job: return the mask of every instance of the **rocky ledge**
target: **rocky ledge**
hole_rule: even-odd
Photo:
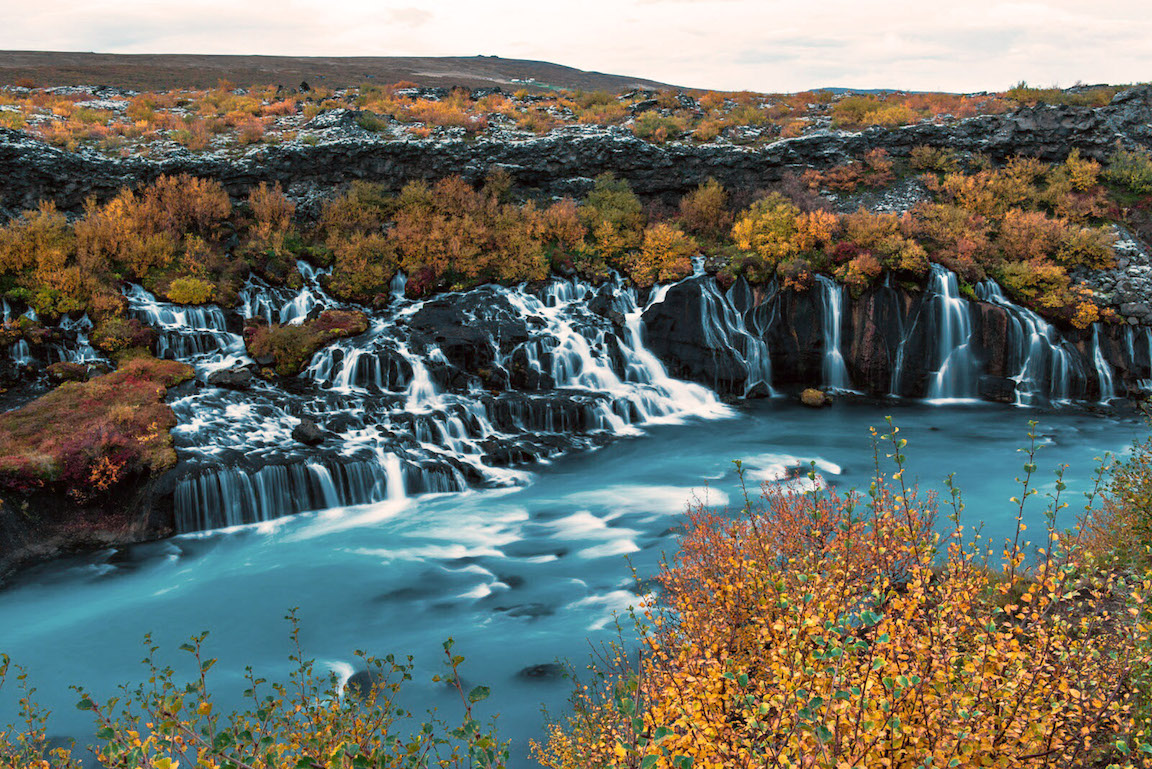
[[[165,175],[185,173],[217,179],[237,198],[261,182],[279,183],[298,199],[309,200],[318,191],[360,179],[380,183],[395,190],[411,179],[436,179],[455,174],[478,181],[494,166],[505,169],[518,187],[545,195],[579,195],[587,190],[595,176],[608,170],[627,180],[638,194],[648,197],[678,197],[712,176],[729,189],[758,189],[792,170],[831,167],[880,147],[895,157],[906,157],[915,146],[930,146],[982,153],[996,160],[1023,154],[1053,161],[1062,159],[1075,147],[1085,155],[1103,160],[1118,143],[1152,147],[1152,86],[1140,86],[1120,93],[1105,107],[1035,106],[1008,113],[890,129],[872,128],[861,132],[823,131],[758,147],[672,142],[661,145],[644,142],[622,128],[574,127],[559,129],[543,137],[521,140],[384,138],[361,129],[351,120],[335,120],[315,145],[294,141],[254,149],[240,156],[182,154],[157,160],[144,157],[113,159],[93,153],[68,153],[14,130],[0,129],[0,173],[6,181],[0,192],[0,215],[34,207],[45,198],[64,210],[78,211],[89,196],[102,199]]]

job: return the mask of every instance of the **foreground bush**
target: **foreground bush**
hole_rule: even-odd
[[[488,696],[488,688],[479,686],[465,693],[458,671],[465,658],[454,654],[452,640],[444,644],[446,675],[434,677],[459,693],[464,713],[459,726],[451,726],[433,716],[423,722],[396,702],[403,685],[412,679],[412,659],[398,661],[392,655],[379,660],[358,652],[364,683],[341,688],[335,674],[321,675],[300,650],[297,618],[291,613],[294,670],[286,682],[270,683],[246,669],[245,704],[231,713],[217,708],[208,678],[216,660],[204,657],[205,632],[181,647],[193,660],[196,673],[189,682],[179,682],[173,669],[157,662],[158,648],[146,637],[148,682],[135,688],[123,687],[120,695],[101,703],[80,687],[78,708],[93,713],[97,743],[89,748],[101,766],[111,769],[369,769],[441,767],[506,767],[508,748],[496,738],[494,730],[473,717],[473,706]],[[36,705],[23,674],[18,672],[22,725],[0,731],[0,765],[8,769],[79,769],[78,748],[50,747],[45,733],[49,715]],[[7,657],[0,655],[0,692],[11,668]]]
[[[1037,494],[1035,448],[1027,451],[1015,538],[1005,546],[1002,568],[989,567],[987,545],[965,535],[958,491],[953,494],[948,536],[935,534],[936,502],[905,485],[904,442],[894,427],[884,440],[897,467],[890,476],[878,471],[865,495],[767,486],[758,505],[749,503],[736,521],[696,508],[678,558],[658,576],[662,594],[643,614],[641,662],[619,668],[602,686],[577,691],[574,714],[551,727],[547,742],[534,748],[545,767],[686,767],[982,767],[1144,765],[1152,747],[1135,709],[1142,702],[1134,687],[1150,660],[1143,600],[1150,584],[1125,582],[1118,574],[1083,571],[1079,535],[1061,536],[1054,527],[1064,488],[1058,477],[1046,516],[1047,528],[1032,563],[1025,563],[1025,501]]]

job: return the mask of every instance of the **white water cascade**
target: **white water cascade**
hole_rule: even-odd
[[[292,386],[290,398],[276,385],[258,380],[243,392],[205,388],[174,403],[180,421],[173,438],[191,470],[178,484],[175,503],[180,528],[199,529],[249,523],[303,511],[405,498],[411,494],[459,491],[471,485],[502,486],[525,483],[528,475],[510,467],[597,445],[607,436],[637,434],[644,425],[729,416],[732,412],[706,387],[673,379],[643,343],[642,312],[633,291],[615,283],[597,289],[579,281],[553,280],[537,291],[491,286],[416,302],[403,297],[403,277],[397,277],[389,310],[373,314],[366,334],[334,342],[316,354]],[[233,365],[251,363],[238,354],[222,314],[166,306],[140,290],[131,294],[133,308],[165,333],[168,354],[217,369],[226,355]],[[273,321],[293,323],[322,308],[341,306],[321,289],[316,271],[301,271],[305,285],[296,293],[252,279],[243,291],[241,314]],[[488,338],[488,376],[520,385],[487,392],[473,370],[460,370],[459,349],[442,350],[424,332],[428,323],[460,323],[472,340]],[[304,417],[323,427],[331,438],[305,451],[291,434]],[[589,299],[599,290],[623,320],[619,325],[589,310]],[[662,300],[664,292],[656,289],[648,306]],[[740,327],[733,316],[729,332]]]
[[[935,331],[933,371],[929,378],[927,397],[932,400],[947,401],[970,399],[976,396],[975,362],[970,351],[972,327],[968,302],[960,295],[957,275],[939,265],[933,263],[928,290],[932,296],[928,300]]]
[[[978,299],[1005,308],[1010,324],[1006,340],[1010,357],[1008,365],[1014,367],[1015,373],[1009,377],[1016,382],[1016,404],[1021,405],[1033,405],[1043,400],[1054,401],[1066,401],[1072,397],[1072,385],[1074,374],[1074,351],[1054,327],[1033,311],[1014,304],[1004,294],[1000,286],[992,281],[982,281],[975,289]]]
[[[817,280],[820,287],[822,302],[822,325],[824,353],[822,364],[822,377],[824,387],[836,390],[846,390],[850,385],[848,373],[841,350],[844,287],[826,276],[818,275]]]
[[[1111,368],[1102,354],[1099,336],[1099,323],[1093,323],[1092,348],[1093,365],[1095,369],[1099,386],[1099,402],[1105,404],[1115,398],[1115,392]]]
[[[753,335],[748,329],[743,315],[736,310],[730,298],[722,294],[715,281],[707,280],[701,283],[701,319],[704,335],[704,344],[708,349],[730,351],[747,372],[744,393],[752,392],[754,388],[761,387],[774,394],[771,388],[772,376],[770,353],[762,335]]]

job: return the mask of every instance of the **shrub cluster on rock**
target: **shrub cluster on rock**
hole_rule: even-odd
[[[187,364],[138,356],[123,363],[117,371],[84,382],[70,381],[19,409],[0,414],[0,487],[21,491],[44,487],[61,490],[82,499],[109,491],[121,481],[137,473],[155,473],[175,466],[176,458],[169,431],[177,423],[174,413],[163,401],[167,388],[192,378],[193,371]]]
[[[244,337],[249,354],[260,364],[271,366],[278,375],[287,376],[298,374],[317,351],[335,340],[364,333],[368,328],[367,316],[360,311],[326,310],[314,319],[309,319],[300,324],[268,324],[258,320],[245,328]]]

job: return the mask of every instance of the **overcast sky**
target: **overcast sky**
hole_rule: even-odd
[[[1001,2],[997,0],[697,0],[265,0],[36,0],[7,15],[0,30],[0,48],[141,53],[228,53],[304,55],[488,55],[545,60],[586,69],[644,77],[686,86],[736,90],[791,91],[823,86],[882,87],[960,91],[1002,90],[1023,79],[1036,85],[1152,81],[1152,17],[1147,0],[1036,0],[1032,2]]]

